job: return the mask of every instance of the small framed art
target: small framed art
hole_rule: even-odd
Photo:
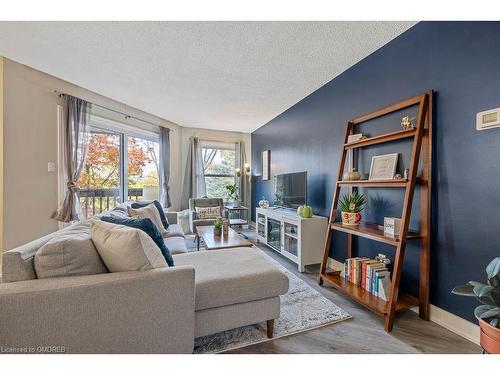
[[[392,180],[394,177],[396,169],[398,157],[397,153],[392,154],[388,154],[375,156],[372,157],[370,171],[369,176],[369,180]]]
[[[266,181],[271,179],[270,178],[270,150],[266,150],[262,152],[262,180]]]

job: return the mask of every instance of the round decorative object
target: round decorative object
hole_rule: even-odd
[[[343,179],[345,181],[356,181],[361,179],[361,176],[359,172],[357,172],[355,168],[354,168],[349,171],[345,173],[344,172]]]
[[[306,218],[311,218],[313,215],[313,211],[312,207],[306,205],[302,205],[297,208],[297,213],[299,217]]]
[[[395,180],[399,180],[404,178],[400,175],[402,174],[396,174],[394,177]]]
[[[349,225],[354,226],[358,225],[361,220],[362,216],[359,212],[346,212],[342,211],[341,213],[342,217],[342,224],[345,225]]]
[[[263,199],[259,201],[259,207],[264,208],[268,208],[269,206],[269,201],[264,199]]]

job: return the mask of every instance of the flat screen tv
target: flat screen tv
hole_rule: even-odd
[[[307,192],[307,172],[297,172],[295,173],[281,174],[274,176],[274,205],[280,207],[295,209],[301,205],[306,204]]]

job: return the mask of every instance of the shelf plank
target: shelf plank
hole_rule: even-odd
[[[331,229],[339,231],[346,233],[351,234],[381,242],[395,246],[398,246],[399,238],[392,238],[385,236],[383,230],[380,229],[378,224],[361,223],[357,226],[344,225],[338,222],[334,222],[336,223],[331,224]],[[413,232],[408,232],[407,239],[419,238],[420,234]]]
[[[416,128],[410,129],[401,130],[376,136],[368,138],[358,141],[344,144],[344,148],[347,150],[378,144],[397,140],[416,136]]]
[[[341,186],[366,187],[381,187],[402,188],[406,188],[408,185],[408,179],[395,179],[393,180],[366,180],[344,181],[338,181],[337,184]]]
[[[376,296],[370,293],[364,289],[348,281],[341,277],[339,272],[333,273],[325,273],[321,274],[322,279],[337,290],[342,293],[348,296],[367,308],[381,316],[385,316],[387,313],[388,306],[387,302]],[[406,310],[412,307],[419,305],[419,301],[416,297],[400,292],[396,306],[396,311]]]

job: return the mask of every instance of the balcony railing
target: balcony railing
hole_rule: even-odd
[[[120,196],[120,189],[116,188],[117,189],[83,189],[79,190],[80,203],[84,214],[87,218],[112,209],[121,203]],[[128,200],[141,200],[143,196],[143,188],[132,188],[128,190]]]

